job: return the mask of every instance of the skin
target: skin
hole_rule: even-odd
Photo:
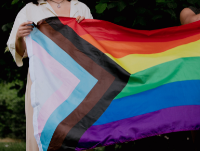
[[[26,44],[24,40],[24,37],[30,34],[30,33],[33,29],[33,26],[30,26],[28,25],[33,23],[31,22],[26,22],[22,23],[19,27],[16,35],[16,39],[15,44],[16,50],[19,55],[23,57],[24,54],[26,49]],[[67,1],[63,1],[61,4],[61,8],[58,8],[57,5],[59,5],[49,0],[46,1],[51,5],[51,6],[57,15],[60,16],[70,17],[70,5],[71,3]],[[86,18],[83,16],[78,16],[76,19],[77,22],[79,23]],[[54,0],[54,1],[59,3],[60,2],[62,1],[58,0]],[[93,151],[93,149],[89,149],[91,150],[84,150],[87,151]]]
[[[16,35],[16,39],[15,44],[16,50],[19,55],[23,57],[24,54],[26,49],[26,44],[24,40],[24,37],[30,34],[30,33],[33,29],[33,26],[29,26],[27,25],[32,24],[32,22],[26,22],[22,23],[19,27]],[[61,2],[61,0],[54,0],[55,2],[53,2],[49,0],[46,1],[51,5],[51,6],[58,16],[61,16],[70,17],[70,6],[71,2],[65,1],[64,0],[61,4],[61,8],[58,8],[57,5],[59,4],[55,3],[56,2]],[[77,22],[79,23],[86,18],[83,16],[78,16],[76,19]]]
[[[196,15],[192,10],[188,8],[185,8],[181,11],[180,16],[180,20],[182,25],[187,24],[198,21],[199,19],[200,21],[200,14],[198,14]]]
[[[27,26],[28,24],[32,24],[32,22],[26,22],[22,23],[19,27],[16,35],[16,38],[15,45],[17,53],[21,56],[23,56],[26,48],[26,43],[25,45],[24,37],[30,34],[30,33],[33,29],[33,26]]]

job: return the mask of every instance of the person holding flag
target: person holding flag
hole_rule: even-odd
[[[93,19],[92,15],[89,8],[83,3],[78,1],[79,0],[27,0],[23,2],[27,3],[24,8],[21,9],[16,18],[9,38],[7,44],[10,51],[18,67],[22,66],[23,64],[22,59],[26,57],[27,57],[25,38],[25,36],[28,36],[33,29],[34,22],[36,23],[41,20],[45,18],[56,16],[58,16],[71,17],[76,18],[77,22],[79,23],[86,18],[87,19]],[[26,151],[35,151],[39,150],[36,141],[34,137],[33,124],[33,109],[31,105],[30,94],[32,81],[31,80],[30,75],[28,72],[26,91],[25,99],[26,121]]]

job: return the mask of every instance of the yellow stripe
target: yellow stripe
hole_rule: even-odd
[[[126,56],[122,58],[115,58],[109,54],[107,52],[106,55],[108,56],[112,59],[122,67],[128,72],[131,74],[133,74],[146,69],[154,66],[159,64],[174,60],[180,58],[187,57],[191,57],[200,56],[200,40],[198,40],[198,41],[183,45],[173,48],[161,53],[151,54],[133,54]]]

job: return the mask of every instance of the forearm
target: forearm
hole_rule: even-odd
[[[199,21],[200,19],[200,14],[198,14],[194,16],[189,19],[189,23],[196,22],[194,21]]]
[[[180,20],[182,25],[187,24],[198,21],[199,19],[200,21],[200,14],[195,14],[192,10],[188,8],[185,8],[181,11],[180,16]]]
[[[26,44],[24,40],[24,37],[28,36],[33,29],[32,22],[28,21],[30,22],[25,22],[20,25],[17,32],[16,36],[15,45],[16,52],[22,57],[23,57],[26,49]]]
[[[23,57],[26,47],[26,44],[23,38],[17,38],[15,42],[15,47],[16,51],[19,55]]]

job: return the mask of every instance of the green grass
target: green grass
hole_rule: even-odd
[[[18,142],[6,143],[2,142],[4,143],[0,142],[0,151],[26,151],[26,143],[24,142]]]

